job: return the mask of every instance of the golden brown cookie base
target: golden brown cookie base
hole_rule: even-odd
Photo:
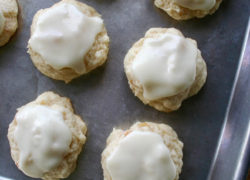
[[[113,130],[107,139],[107,144],[102,154],[102,158],[101,162],[103,170],[104,178],[104,180],[112,180],[106,165],[106,160],[114,150],[122,139],[130,133],[137,130],[138,131],[147,131],[156,133],[160,135],[163,139],[165,144],[168,148],[170,152],[170,155],[175,165],[176,169],[176,176],[174,180],[178,180],[179,179],[179,175],[181,172],[182,167],[183,163],[182,160],[183,154],[182,149],[183,147],[183,143],[179,140],[177,135],[175,131],[169,126],[164,124],[160,124],[149,122],[138,122],[128,129],[128,130],[124,131],[120,129],[113,129]]]
[[[150,100],[146,99],[143,95],[143,88],[139,81],[133,76],[132,69],[132,64],[136,56],[142,47],[144,42],[147,38],[155,38],[165,33],[171,33],[183,36],[181,32],[178,30],[174,28],[151,28],[146,32],[145,37],[136,42],[128,52],[124,60],[124,65],[126,76],[127,76],[129,85],[135,96],[136,96],[145,104],[147,104],[151,106],[160,111],[166,112],[170,112],[176,110],[181,107],[182,101],[191,96],[195,95],[201,89],[204,84],[206,80],[207,75],[207,71],[205,62],[201,56],[201,54],[199,50],[198,52],[197,59],[196,64],[197,62],[196,69],[196,75],[195,80],[191,87],[180,93],[176,95],[169,97],[159,99],[155,100]],[[189,39],[189,40],[197,46],[196,41]]]
[[[154,2],[155,6],[165,11],[168,15],[177,20],[187,20],[195,17],[200,18],[202,18],[207,15],[210,14],[210,15],[214,13],[219,7],[222,0],[216,0],[216,3],[212,9],[208,10],[193,10],[180,6],[177,4],[172,0],[155,0]]]
[[[67,83],[76,78],[91,71],[92,70],[100,66],[105,63],[108,54],[109,48],[109,38],[107,34],[106,28],[103,26],[102,31],[98,34],[92,47],[87,53],[83,59],[83,63],[84,62],[86,67],[86,71],[84,72],[85,73],[79,74],[72,69],[70,68],[64,68],[60,70],[54,69],[53,67],[46,63],[46,62],[41,55],[37,52],[33,51],[32,47],[28,44],[28,52],[34,64],[40,72],[41,72],[45,75],[53,79],[65,81]],[[80,2],[73,0],[63,0],[51,7],[57,6],[62,3],[69,3],[74,5],[82,12],[86,15],[90,17],[101,17],[101,15],[96,12],[96,10],[89,6]],[[34,17],[33,20],[31,27],[31,35],[34,33],[36,26],[37,21],[39,16],[44,13],[47,9],[42,9],[37,12]]]
[[[64,97],[60,97],[60,96],[52,92],[46,92],[38,96],[36,100],[29,103],[17,109],[20,111],[25,107],[35,105],[44,105],[62,112],[66,125],[68,126],[72,134],[72,141],[70,145],[69,152],[65,156],[63,160],[58,167],[54,169],[49,172],[45,173],[42,179],[50,180],[51,179],[59,179],[68,177],[75,169],[78,156],[79,155],[86,140],[86,135],[87,129],[86,125],[80,117],[80,116],[74,114],[74,111],[71,103],[69,99]],[[19,150],[14,138],[14,132],[17,126],[17,122],[15,118],[10,124],[8,131],[8,138],[11,150],[11,154],[12,158],[19,169],[18,163],[19,165]]]
[[[15,33],[18,26],[17,16],[18,14],[18,6],[16,0],[0,0],[0,8],[2,11],[5,18],[5,23],[4,28],[2,33],[0,33],[0,47],[6,44],[10,39],[14,33]]]

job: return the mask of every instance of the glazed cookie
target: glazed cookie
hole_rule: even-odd
[[[100,14],[97,13],[95,9],[83,3],[73,0],[63,0],[47,9],[42,9],[35,14],[31,27],[31,36],[28,45],[28,51],[35,66],[44,74],[56,80],[62,80],[68,83],[73,79],[87,73],[101,65],[106,61],[109,48],[109,39],[107,32]]]
[[[148,122],[137,122],[130,128],[124,131],[120,129],[114,129],[108,138],[106,147],[102,154],[102,162],[101,160],[104,176],[104,180],[146,180],[144,179],[153,180],[178,180],[183,163],[182,161],[183,153],[182,154],[183,143],[178,139],[177,135],[173,129],[167,125]]]
[[[18,26],[17,16],[18,14],[18,6],[16,0],[0,0],[0,46],[2,46],[6,44],[15,32]]]
[[[73,108],[69,99],[60,96],[52,92],[45,92],[39,96],[36,100],[29,103],[19,108],[14,120],[10,123],[8,131],[8,138],[11,150],[11,156],[18,168],[26,175],[35,178],[40,178],[48,180],[66,178],[73,172],[76,166],[76,162],[79,155],[86,140],[86,135],[87,127],[81,118],[75,114]]]
[[[213,14],[219,7],[222,0],[155,0],[154,2],[156,7],[160,8],[166,12],[173,18],[177,20],[185,20],[190,19],[195,17],[200,18],[201,18],[209,14]]]
[[[183,35],[179,30],[172,28],[151,28],[146,32],[145,37],[136,42],[128,52],[125,58],[124,63],[125,72],[128,79],[129,85],[133,92],[143,103],[151,106],[160,111],[168,112],[176,110],[181,106],[183,100],[198,93],[198,92],[205,83],[207,74],[206,64],[202,57],[197,45],[196,41],[185,37]]]

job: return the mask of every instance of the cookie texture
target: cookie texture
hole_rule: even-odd
[[[0,46],[2,46],[6,44],[10,39],[15,32],[18,26],[18,22],[17,18],[18,14],[18,8],[17,1],[15,0],[0,0],[0,8],[3,13],[3,14],[5,18],[5,22],[4,26],[3,31],[4,32],[0,33]]]
[[[166,112],[170,112],[178,109],[181,105],[183,100],[198,93],[204,84],[206,80],[207,75],[207,71],[206,64],[201,55],[201,53],[198,49],[198,54],[196,60],[196,75],[194,83],[187,89],[180,93],[173,96],[163,98],[155,100],[150,100],[146,99],[143,95],[143,87],[140,83],[134,76],[132,70],[132,65],[135,58],[138,53],[142,47],[145,40],[149,38],[156,38],[165,33],[170,33],[182,36],[184,35],[178,30],[174,28],[151,28],[146,32],[145,37],[136,42],[128,52],[125,57],[124,62],[124,66],[129,85],[135,96],[137,96],[143,103],[151,106],[160,111]],[[195,40],[189,39],[193,44],[197,47],[197,44]]]
[[[32,48],[28,43],[28,52],[34,64],[37,68],[40,71],[45,75],[54,79],[58,80],[62,80],[66,82],[67,83],[71,81],[71,80],[89,72],[105,63],[108,54],[109,48],[109,39],[105,25],[104,27],[103,25],[102,30],[99,34],[97,34],[95,41],[92,46],[91,48],[86,54],[83,59],[84,65],[85,63],[86,70],[84,73],[80,74],[74,71],[73,69],[69,68],[65,68],[58,70],[55,69],[47,63],[39,53],[32,50]],[[93,8],[83,3],[73,0],[63,0],[51,7],[57,6],[62,3],[67,3],[71,4],[75,6],[84,14],[90,17],[101,17],[101,15]],[[37,12],[34,17],[33,20],[31,27],[31,37],[34,32],[36,28],[37,21],[40,15],[41,15],[46,11],[49,9],[42,9]]]
[[[192,10],[181,6],[175,3],[174,0],[155,0],[154,3],[157,7],[165,11],[168,15],[177,20],[187,20],[195,17],[199,18],[203,18],[204,16],[213,14],[219,7],[222,1],[223,0],[216,0],[216,2],[213,8],[209,10]]]
[[[72,141],[70,145],[69,151],[64,157],[59,166],[43,175],[42,179],[49,180],[59,179],[68,177],[75,169],[78,156],[79,155],[86,140],[86,135],[87,129],[86,125],[81,118],[81,117],[75,114],[71,103],[69,99],[64,97],[60,97],[60,96],[52,92],[45,92],[39,96],[36,100],[29,103],[17,109],[20,111],[25,107],[36,105],[42,105],[47,106],[58,111],[62,112],[64,120],[66,124],[69,128],[72,134]],[[17,143],[14,138],[14,133],[17,126],[17,122],[15,118],[11,123],[10,123],[7,136],[8,138],[11,150],[11,154],[12,158],[17,166],[18,168],[19,161],[19,157],[20,153],[18,148]]]
[[[128,129],[129,130],[113,129],[113,130],[107,139],[106,146],[102,154],[102,158],[101,162],[103,170],[104,178],[104,180],[112,180],[112,179],[107,168],[106,161],[107,159],[110,155],[115,149],[118,145],[120,141],[130,133],[134,131],[140,131],[153,132],[158,134],[163,138],[164,144],[168,147],[170,154],[171,157],[175,165],[176,169],[176,176],[174,180],[178,180],[179,179],[179,175],[181,172],[183,161],[182,162],[183,154],[182,150],[183,148],[183,143],[179,140],[177,135],[175,131],[169,126],[164,124],[160,124],[149,122],[138,122]]]

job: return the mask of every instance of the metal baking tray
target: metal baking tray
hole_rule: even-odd
[[[90,73],[79,78],[68,84],[48,78],[40,73],[33,65],[28,54],[26,46],[30,35],[30,27],[33,16],[39,9],[49,7],[59,0],[19,0],[19,28],[16,34],[6,46],[0,48],[0,175],[4,178],[19,180],[31,179],[18,170],[10,156],[10,150],[7,137],[8,124],[12,121],[17,108],[35,99],[39,94],[49,90],[68,97],[72,100],[76,112],[83,117],[88,126],[88,136],[86,144],[78,160],[77,168],[68,179],[75,180],[103,180],[100,161],[102,152],[105,146],[106,139],[113,127],[127,128],[138,120],[143,121],[163,122],[172,126],[178,134],[180,139],[184,142],[184,165],[179,180],[203,180],[207,179],[218,180],[236,180],[245,178],[249,160],[249,126],[250,88],[249,84],[250,68],[250,47],[243,43],[246,32],[250,9],[248,0],[224,0],[216,14],[200,19],[196,19],[180,22],[172,19],[162,11],[153,6],[153,0],[81,0],[97,9],[103,16],[111,41],[109,56],[106,64]],[[135,41],[144,36],[145,32],[152,27],[174,27],[180,29],[186,36],[197,40],[200,49],[208,67],[208,76],[206,84],[199,94],[185,101],[178,111],[170,113],[159,112],[141,102],[134,96],[129,88],[124,72],[123,63],[124,56]]]

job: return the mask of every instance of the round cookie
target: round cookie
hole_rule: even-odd
[[[76,162],[79,155],[86,140],[86,135],[87,129],[86,125],[81,118],[81,117],[75,114],[71,103],[69,99],[64,97],[60,97],[60,96],[52,92],[46,92],[38,96],[36,100],[29,103],[19,108],[14,120],[10,123],[7,136],[8,138],[11,150],[11,156],[18,168],[26,174],[20,167],[21,159],[21,152],[15,138],[16,138],[15,134],[18,127],[17,115],[21,112],[23,112],[26,108],[30,108],[36,106],[40,106],[52,109],[60,113],[63,118],[63,121],[68,128],[71,133],[71,141],[69,147],[69,149],[57,166],[49,171],[44,173],[40,178],[45,179],[56,179],[65,178],[69,176],[74,170],[76,166]],[[45,118],[48,118],[48,114],[46,114]],[[53,127],[55,131],[57,127]],[[52,152],[51,158],[53,158],[53,154]],[[41,144],[44,141],[40,140]],[[52,147],[47,148],[53,148]]]
[[[2,46],[6,44],[15,32],[18,26],[17,16],[18,14],[18,8],[17,1],[15,0],[0,0],[0,13],[3,15],[4,19],[3,21],[2,19],[3,24],[3,28],[1,32],[0,33],[0,46]],[[0,19],[1,21],[1,17]]]
[[[211,9],[207,10],[194,10],[187,8],[181,6],[176,3],[175,0],[155,0],[154,3],[157,7],[165,11],[168,15],[177,20],[187,20],[195,17],[199,18],[203,18],[204,16],[213,14],[219,7],[222,0],[216,0],[216,2],[214,6]]]
[[[183,154],[182,150],[183,148],[183,143],[179,140],[177,135],[175,131],[169,126],[164,124],[160,124],[149,122],[137,122],[127,130],[115,129],[114,128],[112,132],[107,139],[107,143],[105,148],[102,154],[102,158],[101,162],[103,170],[104,178],[104,180],[113,180],[107,166],[107,160],[111,154],[115,151],[121,141],[131,133],[137,131],[148,132],[152,132],[157,134],[160,135],[163,140],[164,143],[168,149],[170,154],[170,156],[174,164],[176,172],[176,176],[175,176],[174,180],[178,180],[179,179],[179,175],[181,172],[183,161],[182,162]]]
[[[71,80],[89,72],[105,63],[109,49],[109,38],[107,34],[107,31],[104,24],[101,29],[101,32],[96,35],[94,42],[91,48],[87,52],[82,59],[85,66],[85,71],[80,73],[71,68],[67,67],[60,69],[56,69],[46,62],[46,61],[38,52],[34,51],[29,41],[28,48],[28,52],[33,62],[37,69],[47,76],[57,80],[62,80],[67,83],[71,81]],[[31,38],[36,30],[37,22],[40,16],[50,9],[56,7],[60,6],[63,2],[75,6],[79,10],[85,15],[89,17],[97,17],[101,18],[101,15],[93,8],[83,3],[79,2],[75,0],[63,0],[47,9],[43,9],[38,11],[35,15],[31,27]]]
[[[141,49],[143,45],[145,40],[151,38],[156,38],[163,34],[168,33],[178,35],[184,37],[182,33],[178,30],[174,28],[151,28],[146,32],[145,37],[136,42],[128,52],[125,57],[124,61],[124,65],[126,76],[127,76],[129,85],[134,94],[145,104],[149,105],[160,111],[169,112],[176,110],[181,106],[183,100],[198,93],[204,84],[206,80],[207,74],[206,64],[202,57],[200,52],[198,49],[196,61],[196,75],[193,83],[190,87],[183,91],[175,95],[168,97],[152,100],[145,98],[143,94],[143,87],[141,83],[136,79],[132,71],[132,66],[135,58]],[[196,41],[188,38],[186,38],[190,41],[197,47]]]

